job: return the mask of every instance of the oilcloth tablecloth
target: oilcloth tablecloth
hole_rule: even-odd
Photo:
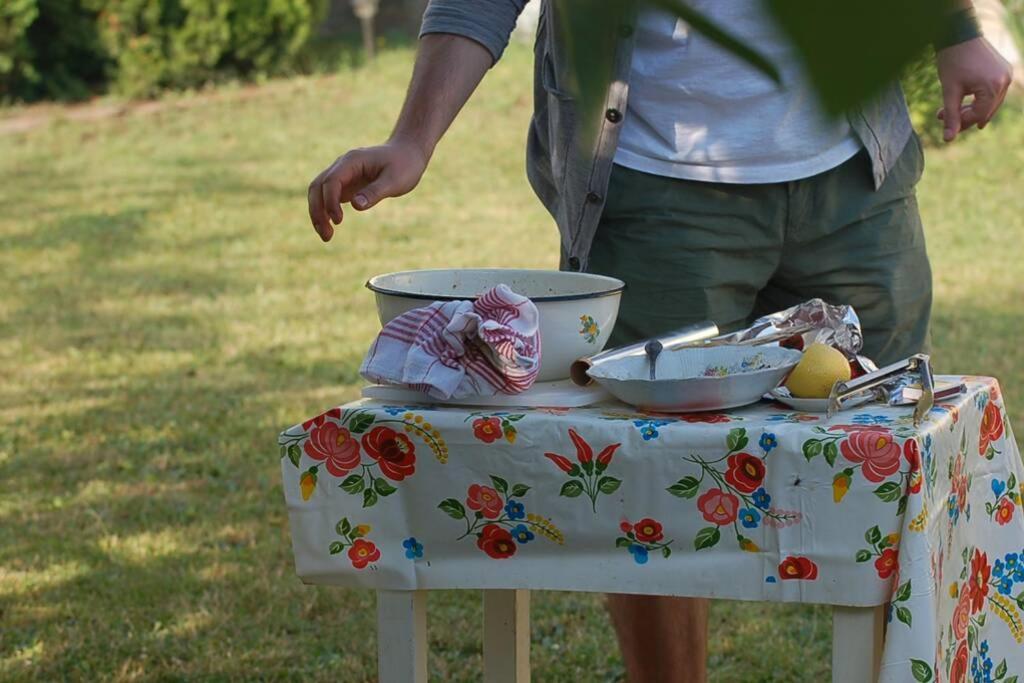
[[[308,583],[386,589],[515,588],[623,592],[859,606],[889,604],[881,681],[1017,680],[1024,672],[1024,470],[995,379],[980,377],[942,377],[967,383],[968,392],[937,405],[918,428],[913,425],[911,408],[866,405],[830,419],[766,403],[724,413],[669,415],[640,413],[617,402],[584,409],[520,409],[505,411],[429,406],[393,406],[364,400],[331,410],[280,434],[283,480],[298,575]]]

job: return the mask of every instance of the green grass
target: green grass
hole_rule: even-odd
[[[221,90],[212,98],[171,98],[160,111],[89,122],[57,121],[28,133],[0,137],[0,595],[0,680],[211,679],[374,680],[374,600],[368,592],[302,586],[294,575],[279,476],[276,432],[314,413],[358,396],[357,365],[377,326],[371,297],[361,286],[371,274],[399,268],[482,265],[556,266],[557,239],[551,222],[532,195],[523,176],[524,137],[532,100],[529,51],[514,47],[452,130],[417,193],[348,219],[332,245],[321,245],[305,218],[305,186],[337,153],[384,138],[399,104],[411,62],[407,51],[388,52],[371,68],[324,77],[275,82],[256,90]],[[1007,111],[1000,124],[949,149],[931,152],[920,192],[936,272],[935,357],[939,371],[993,374],[1002,379],[1013,421],[1024,425],[1022,278],[1024,117]],[[714,608],[711,645],[715,681],[818,681],[827,679],[830,625],[827,609],[720,602]],[[534,596],[533,659],[537,680],[617,680],[623,671],[598,595],[544,593]],[[477,681],[480,664],[480,595],[448,592],[431,598],[431,673],[435,680]]]

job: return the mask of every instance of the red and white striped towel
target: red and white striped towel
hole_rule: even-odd
[[[473,301],[438,302],[403,313],[386,324],[369,350],[360,369],[361,375],[370,382],[407,386],[441,399],[521,393],[533,385],[539,371],[541,352],[537,308],[533,302],[500,283]]]

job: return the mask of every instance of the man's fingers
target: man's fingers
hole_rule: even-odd
[[[963,90],[957,85],[943,86],[943,102],[944,106],[940,117],[944,122],[944,133],[943,137],[946,142],[952,141],[961,130],[961,103],[963,99]]]
[[[309,215],[314,229],[325,243],[329,241],[333,235],[334,232],[323,206],[323,200],[321,186],[321,178],[319,177],[310,184],[308,192]]]
[[[342,182],[332,173],[328,173],[324,181],[321,186],[321,192],[325,211],[327,214],[336,225],[341,223],[343,219],[343,212],[340,205],[340,197],[342,189]]]
[[[383,173],[374,181],[358,191],[352,199],[352,203],[353,207],[360,211],[369,209],[385,198],[390,197],[395,195],[393,188],[394,183],[387,172]]]

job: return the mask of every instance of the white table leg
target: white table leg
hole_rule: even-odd
[[[378,633],[378,678],[380,683],[427,683],[426,591],[405,591],[379,590],[377,595]]]
[[[833,606],[832,683],[875,683],[878,677],[882,653],[884,629],[884,606],[864,608]]]
[[[530,646],[529,609],[529,590],[484,590],[484,632],[483,651],[485,683],[530,683],[529,650]]]

